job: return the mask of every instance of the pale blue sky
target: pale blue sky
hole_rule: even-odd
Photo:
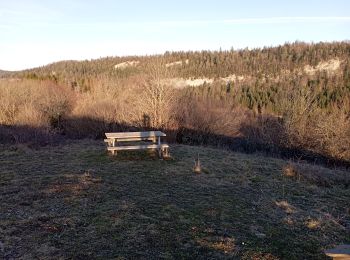
[[[0,0],[0,69],[15,70],[28,68],[66,59],[88,59],[109,56],[117,56],[162,53],[167,50],[187,50],[220,49],[272,46],[297,40],[310,42],[350,40],[350,1],[342,0],[294,0],[284,1],[270,0],[264,1],[252,0],[238,1],[230,0],[186,0],[169,1],[153,0],[126,0],[122,1],[102,0]]]

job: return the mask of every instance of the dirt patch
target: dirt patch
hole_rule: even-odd
[[[114,67],[114,69],[118,69],[122,70],[130,67],[134,67],[138,65],[140,62],[141,61],[133,60],[132,61],[128,61],[117,64]]]
[[[332,73],[336,71],[340,68],[341,62],[339,59],[332,59],[330,60],[321,62],[314,67],[309,65],[306,65],[304,68],[304,72],[305,72],[310,75],[314,75],[316,73],[321,71],[325,71],[328,73]]]

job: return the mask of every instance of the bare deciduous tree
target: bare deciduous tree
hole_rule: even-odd
[[[176,101],[176,90],[169,84],[169,80],[173,74],[171,69],[166,67],[166,63],[163,59],[159,59],[149,66],[147,72],[147,80],[146,80],[142,95],[140,99],[141,105],[144,109],[144,114],[150,117],[150,122],[152,127],[159,128],[165,127],[169,126],[170,121],[173,114],[172,110],[174,105]]]

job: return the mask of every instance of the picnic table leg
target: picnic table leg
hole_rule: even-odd
[[[162,150],[161,145],[160,136],[158,136],[158,152],[159,158],[162,158]]]
[[[168,147],[165,147],[163,151],[163,157],[168,158],[170,157],[169,151]]]
[[[113,139],[112,143],[112,147],[115,147],[116,141],[116,139]],[[112,155],[116,155],[117,153],[117,151],[116,150],[112,150]]]

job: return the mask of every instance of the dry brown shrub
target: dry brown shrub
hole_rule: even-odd
[[[296,208],[287,202],[288,201],[282,200],[284,201],[277,201],[275,202],[276,206],[280,208],[286,212],[284,213],[290,214],[294,213],[298,210]]]
[[[26,125],[34,127],[56,127],[59,122],[60,118],[69,113],[71,109],[74,100],[73,93],[66,87],[58,85],[50,81],[23,80],[13,81],[0,81],[0,124],[9,125]]]
[[[317,143],[318,147],[324,151],[324,153],[334,158],[350,161],[350,118],[343,108],[336,108],[330,112],[320,112],[315,121],[314,130],[313,132]]]
[[[73,91],[66,87],[57,85],[56,83],[50,81],[24,80],[0,80],[0,142],[9,142],[35,144],[47,144],[59,140],[59,136],[53,134],[62,127],[62,120],[70,111],[74,104],[75,97]]]
[[[210,100],[206,99],[192,99],[188,97],[183,97],[177,107],[177,118],[178,126],[181,127],[194,130],[202,133],[220,135],[224,135],[230,137],[234,137],[241,136],[241,126],[243,122],[247,121],[251,114],[248,110],[240,107],[235,107],[223,105],[221,101]]]
[[[289,164],[285,166],[282,170],[284,176],[289,177],[296,177],[297,175],[297,173],[294,168],[292,164]]]
[[[306,150],[331,158],[350,161],[350,116],[349,111],[350,107],[350,103],[344,102],[327,110],[318,107],[316,93],[310,89],[306,88],[299,88],[286,95],[281,102],[283,111],[283,125],[285,133],[285,139],[282,143],[284,146]]]
[[[77,102],[69,118],[65,124],[65,129],[67,133],[77,136],[91,136],[96,137],[101,135],[106,131],[110,131],[113,125],[138,126],[142,124],[142,117],[143,111],[137,104],[139,96],[139,89],[143,79],[139,77],[133,77],[135,78],[123,79],[114,81],[104,78],[93,80],[91,87],[89,92],[77,94]]]
[[[198,239],[196,241],[200,246],[220,251],[226,254],[234,254],[237,249],[238,249],[234,238],[226,237],[211,237],[209,236],[204,238]]]
[[[310,229],[314,230],[315,229],[319,229],[322,223],[321,222],[319,219],[307,219],[304,224],[306,224],[304,225]]]
[[[251,142],[257,144],[263,144],[265,148],[270,147],[268,148],[277,147],[286,147],[286,140],[288,140],[286,132],[284,128],[283,123],[280,118],[272,115],[265,114],[261,114],[257,117],[251,116],[247,117],[247,118],[241,125],[240,131],[244,137]]]
[[[313,121],[318,113],[316,103],[314,102],[315,98],[315,94],[309,89],[304,88],[294,90],[290,93],[287,93],[282,102],[283,116],[283,123],[287,137],[285,141],[286,145],[299,148],[312,148],[316,147],[316,143],[312,133],[310,132],[310,128],[314,123]]]
[[[144,82],[139,90],[136,106],[140,107],[143,111],[143,115],[149,118],[151,127],[158,128],[171,128],[174,124],[174,112],[177,108],[178,96],[177,90],[172,86],[166,83],[165,80],[173,77],[173,70],[166,67],[166,60],[162,58],[158,58],[146,69],[146,73],[144,77]]]
[[[0,124],[7,125],[12,125],[16,123],[16,118],[20,110],[21,105],[27,103],[31,85],[28,86],[24,85],[22,81],[0,81]]]

